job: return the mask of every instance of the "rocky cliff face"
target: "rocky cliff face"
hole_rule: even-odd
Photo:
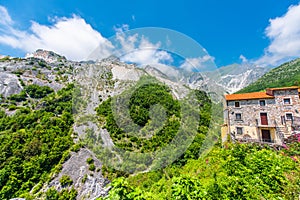
[[[271,69],[267,67],[262,67],[256,66],[252,64],[246,63],[242,63],[244,64],[235,64],[227,66],[222,67],[213,72],[204,73],[204,74],[206,78],[214,80],[215,84],[223,88],[226,93],[232,93],[236,92],[254,82],[263,75]]]
[[[36,52],[32,53],[30,53],[26,54],[25,58],[34,58],[41,59],[49,63],[53,63],[57,62],[66,61],[66,58],[63,56],[57,54],[51,51],[41,50],[43,49],[38,49]]]
[[[63,175],[68,175],[73,181],[73,185],[68,187],[73,187],[78,191],[77,199],[95,199],[101,196],[106,196],[109,190],[109,187],[106,187],[109,182],[108,179],[103,178],[101,170],[102,164],[94,154],[87,149],[85,148],[77,152],[71,152],[71,157],[63,164],[61,172],[48,184],[45,185],[42,191],[46,192],[49,188],[53,187],[60,192],[64,187],[61,185],[60,180]],[[89,164],[87,163],[87,159],[90,159],[91,157],[94,161],[95,170],[91,170]]]

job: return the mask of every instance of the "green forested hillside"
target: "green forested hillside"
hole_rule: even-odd
[[[300,85],[300,59],[297,59],[283,64],[273,69],[260,78],[255,82],[251,84],[243,89],[237,92],[238,93],[242,93],[259,91],[264,90],[267,88],[278,87],[292,86],[296,85]]]
[[[176,160],[175,165],[183,166],[190,158],[198,158],[200,149],[208,131],[211,119],[211,102],[205,92],[199,91],[194,91],[194,94],[197,99],[199,116],[201,119],[198,124],[198,131],[196,125],[194,130],[186,130],[191,127],[185,127],[185,131],[189,132],[194,131],[194,135],[178,134],[180,126],[184,126],[181,120],[184,116],[181,109],[182,102],[173,98],[169,88],[165,85],[158,82],[153,79],[150,84],[143,84],[150,77],[143,77],[139,82],[142,86],[134,90],[128,102],[130,117],[125,117],[125,120],[129,118],[135,123],[143,127],[141,131],[137,131],[132,127],[135,132],[125,132],[121,126],[115,122],[116,116],[112,110],[112,103],[116,98],[110,98],[102,103],[97,109],[103,128],[107,129],[116,147],[124,149],[131,152],[148,153],[141,161],[137,158],[126,157],[126,159],[138,164],[139,169],[134,168],[137,165],[131,165],[127,168],[132,174],[137,171],[146,170],[151,166],[160,167],[160,164],[153,162],[153,157],[157,156],[157,152],[165,146],[170,145],[171,141],[177,136],[177,146],[171,149],[173,151],[168,153],[168,159],[172,158],[172,154],[177,151],[178,145],[184,144],[181,140],[186,141],[188,136],[194,139],[188,149],[180,158]],[[158,110],[166,110],[164,119],[157,121],[153,120],[161,116],[165,114],[160,112],[150,119],[151,115],[150,110],[153,105],[159,105],[163,107]],[[111,174],[114,170],[104,166],[104,171],[108,178],[112,178],[123,174]],[[120,96],[125,96],[128,91],[126,91]],[[119,106],[118,107],[126,106],[126,102]],[[144,159],[149,159],[145,164]],[[103,154],[98,156],[104,158]],[[127,125],[131,123],[125,121]],[[95,147],[91,146],[89,148],[93,149]],[[162,122],[164,124],[158,124]]]
[[[29,195],[29,191],[35,186],[35,192],[39,191],[44,183],[50,180],[50,173],[57,172],[61,169],[61,165],[68,157],[68,150],[73,146],[73,140],[71,137],[73,121],[72,112],[72,96],[73,86],[71,85],[55,93],[48,87],[43,87],[36,85],[29,85],[21,94],[15,95],[7,99],[1,98],[0,117],[0,199],[4,200],[12,198],[25,196],[28,199],[34,198]],[[65,191],[63,195],[56,193],[57,199],[61,196],[69,196],[69,191]],[[13,115],[7,115],[3,110],[8,110],[16,113]],[[31,99],[27,98],[27,93],[31,97],[36,99]],[[70,195],[76,196],[73,191]],[[21,96],[24,98],[15,98]],[[43,97],[43,99],[37,99]],[[51,196],[49,192],[48,196]]]

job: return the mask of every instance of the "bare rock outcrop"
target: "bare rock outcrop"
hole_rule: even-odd
[[[77,199],[95,199],[100,196],[104,196],[107,195],[109,188],[105,188],[110,181],[103,177],[101,169],[102,165],[100,161],[94,156],[94,154],[87,149],[81,149],[76,153],[72,151],[71,156],[63,165],[62,171],[44,188],[44,191],[52,187],[59,191],[61,191],[64,187],[61,185],[60,180],[63,175],[67,175],[72,179],[73,183],[72,186],[78,191]],[[86,161],[90,158],[92,158],[95,169],[91,169],[90,164]]]

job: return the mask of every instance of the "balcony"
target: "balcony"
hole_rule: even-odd
[[[275,121],[268,120],[267,123],[262,123],[260,119],[256,119],[255,122],[256,120],[256,127],[263,128],[275,128],[276,126],[276,125]]]
[[[291,121],[291,125],[294,131],[300,131],[300,117],[297,117],[293,116]]]

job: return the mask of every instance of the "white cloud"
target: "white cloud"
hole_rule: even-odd
[[[106,57],[110,55],[110,51],[112,47],[108,41],[98,32],[91,27],[91,25],[87,24],[85,20],[78,16],[74,15],[70,18],[55,18],[52,20],[54,24],[51,26],[42,25],[33,21],[29,31],[24,31],[14,28],[12,20],[4,6],[0,8],[0,27],[2,24],[0,35],[0,44],[4,44],[24,51],[25,52],[32,52],[39,49],[51,50],[65,56],[69,59],[74,60],[84,60],[102,43],[102,53],[107,55],[102,55],[102,57]],[[7,26],[9,28],[3,28],[3,26]]]
[[[246,57],[244,55],[240,55],[240,57],[239,57],[242,61],[244,63],[248,61]]]
[[[119,28],[115,28],[116,32],[115,40],[119,43],[121,47],[115,53],[119,57],[120,57],[122,61],[127,62],[131,62],[136,63],[142,65],[147,65],[163,63],[171,63],[173,60],[172,56],[167,52],[159,49],[161,45],[161,42],[155,43],[150,42],[148,38],[141,36],[137,33],[133,34],[127,34],[126,31],[128,31],[128,25],[123,25]]]
[[[132,15],[131,17],[133,21],[136,21],[135,15]]]
[[[300,20],[300,4],[296,5],[290,6],[287,12],[282,16],[274,19],[270,19],[270,23],[268,27],[267,27],[265,31],[266,35],[271,41],[270,45],[265,49],[265,55],[256,61],[257,64],[264,65],[270,64],[271,65],[276,65],[282,62],[292,58],[299,57],[300,55],[300,28],[299,24]]]
[[[2,6],[0,6],[0,24],[5,25],[9,25],[13,23],[13,22],[9,14],[8,13],[8,12],[6,8]]]
[[[162,51],[155,49],[138,49],[135,51],[133,51],[125,55],[121,58],[121,60],[127,62],[131,62],[136,63],[142,65],[148,65],[164,63],[169,63],[173,60],[170,54],[169,55],[166,51]]]
[[[207,55],[202,56],[204,57],[190,58],[186,58],[183,64],[180,65],[180,69],[181,68],[188,71],[197,71],[207,69],[211,66],[207,63],[209,62],[213,62],[214,61],[214,57]]]
[[[113,55],[119,56],[123,62],[132,62],[143,65],[149,64],[170,63],[173,61],[172,57],[168,52],[159,49],[161,45],[160,42],[156,43],[153,43],[142,35],[138,34],[124,34],[129,30],[129,26],[124,24],[119,27],[114,27],[116,32],[115,37],[108,40],[95,30],[83,19],[79,16],[75,15],[69,18],[63,17],[61,18],[57,17],[49,18],[49,22],[53,25],[46,25],[40,24],[36,21],[32,21],[29,30],[20,30],[14,26],[14,22],[11,18],[6,8],[0,5],[0,44],[9,46],[13,48],[19,49],[27,53],[31,53],[38,49],[50,50],[65,56],[69,59],[74,60],[101,59]],[[113,39],[117,41],[119,45],[111,44]]]
[[[160,43],[154,44],[149,41],[144,37],[143,37],[138,41],[138,45],[137,47],[133,44],[137,43],[137,36],[135,33],[135,35],[125,39],[127,42],[127,44],[123,43],[123,49],[125,54],[123,55],[121,59],[128,62],[133,62],[139,64],[155,64],[169,60],[172,61],[172,57],[167,52],[158,50],[160,46]]]

